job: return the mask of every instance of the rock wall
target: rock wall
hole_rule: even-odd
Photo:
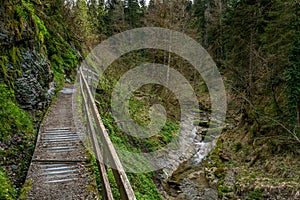
[[[39,41],[36,34],[39,32],[38,27],[34,26],[32,21],[28,17],[26,21],[17,16],[16,16],[19,11],[22,1],[8,1],[1,5],[0,33],[1,69],[0,82],[3,82],[11,87],[15,92],[15,96],[17,101],[22,108],[26,110],[31,111],[44,108],[46,104],[48,104],[51,97],[47,93],[50,83],[53,79],[53,73],[51,70],[50,62],[47,58],[41,47],[41,41]]]
[[[15,96],[17,101],[22,108],[30,112],[39,109],[43,109],[48,104],[54,93],[53,88],[49,90],[51,82],[55,82],[55,86],[59,87],[63,85],[66,78],[71,79],[80,57],[79,53],[81,47],[78,42],[69,30],[63,17],[62,8],[53,4],[53,8],[46,2],[31,0],[7,0],[0,4],[0,50],[1,54],[0,59],[0,82],[5,84],[15,91]],[[57,13],[52,16],[47,16],[47,12]]]
[[[22,108],[27,110],[38,109],[46,108],[45,107],[49,102],[52,97],[52,93],[47,92],[49,88],[49,84],[53,79],[53,75],[50,68],[50,63],[48,59],[38,51],[34,50],[21,50],[21,61],[20,65],[22,74],[23,75],[15,80],[15,84],[16,98]]]

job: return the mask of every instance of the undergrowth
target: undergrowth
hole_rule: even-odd
[[[35,133],[31,118],[26,112],[20,109],[14,98],[14,92],[10,89],[4,84],[0,84],[0,168],[5,169],[7,172],[12,170],[10,166],[14,166],[13,172],[14,176],[10,176],[11,180],[8,179],[3,170],[1,170],[1,184],[2,188],[0,191],[0,199],[8,199],[13,198],[17,190],[13,187],[20,187],[25,177],[28,165],[29,165],[34,146],[33,141],[34,143]],[[6,195],[8,198],[1,198],[1,195]],[[15,183],[15,186],[12,186],[12,183]]]
[[[0,199],[10,200],[15,199],[16,195],[16,191],[11,185],[9,179],[4,171],[0,168]]]
[[[109,94],[111,87],[106,84],[102,85],[100,83],[100,88],[96,97],[100,103],[98,108],[104,124],[115,147],[130,152],[135,153],[152,152],[161,149],[177,136],[179,128],[176,123],[169,119],[168,118],[160,132],[146,139],[142,139],[125,134],[118,126],[110,110],[110,96]],[[152,200],[162,199],[162,197],[153,181],[154,177],[154,171],[146,173],[127,173],[127,175],[134,191],[137,199],[143,199]],[[138,124],[143,126],[148,125],[150,121],[149,114],[149,109],[151,106],[146,100],[134,97],[131,97],[129,104],[129,112],[133,120]],[[139,163],[135,160],[127,155],[120,153],[119,156],[121,159],[126,157],[126,162],[134,162],[137,168],[141,165],[140,167],[151,169],[150,165],[147,161]],[[112,179],[112,173],[108,172],[109,179]],[[113,191],[116,186],[113,183]],[[101,95],[99,95],[100,89],[101,91]],[[114,197],[118,199],[118,196]]]
[[[1,126],[0,127],[0,140],[4,142],[7,141],[17,133],[17,134],[24,133],[24,134],[33,132],[33,126],[31,120],[29,116],[26,112],[21,110],[17,104],[14,99],[14,92],[8,88],[5,84],[0,84],[0,122]]]

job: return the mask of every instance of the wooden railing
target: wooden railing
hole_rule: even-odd
[[[79,70],[80,88],[81,92],[83,109],[85,112],[86,117],[89,131],[89,136],[92,142],[93,150],[96,158],[102,184],[102,195],[103,199],[113,200],[113,197],[107,173],[107,167],[110,167],[112,171],[119,190],[121,199],[128,200],[135,200],[136,198],[130,183],[114,147],[113,143],[111,141],[102,121],[89,85],[87,81],[81,68]],[[99,138],[99,142],[97,138]]]

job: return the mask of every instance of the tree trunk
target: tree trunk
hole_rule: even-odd
[[[297,109],[297,126],[300,127],[300,102],[298,102]]]
[[[250,53],[249,58],[249,73],[248,71],[249,75],[249,97],[252,101],[253,89],[253,28],[251,28],[250,37],[250,44],[249,55]]]

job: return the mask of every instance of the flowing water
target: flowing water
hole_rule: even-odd
[[[171,163],[168,167],[164,168],[160,176],[161,187],[162,193],[165,199],[194,199],[213,200],[218,198],[217,189],[210,186],[209,182],[206,178],[204,169],[201,165],[201,163],[210,152],[214,144],[215,140],[208,142],[203,140],[203,136],[207,129],[207,128],[196,125],[194,125],[195,120],[199,121],[199,117],[197,120],[192,114],[182,125],[183,129],[182,139],[183,145],[189,145],[190,148],[186,148],[184,153],[183,151],[171,152],[175,155],[169,157],[167,162]],[[209,115],[205,114],[200,117],[200,121],[208,121]],[[191,129],[186,127],[193,127]]]

